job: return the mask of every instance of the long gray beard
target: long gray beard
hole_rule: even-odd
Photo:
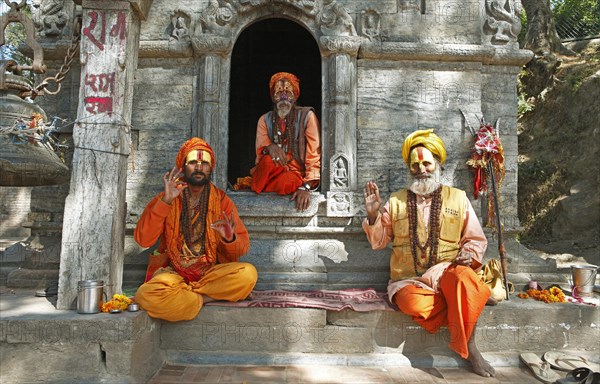
[[[293,105],[293,104],[285,102],[281,102],[276,105],[276,107],[277,113],[280,118],[286,118],[289,113],[291,112]]]
[[[409,183],[409,189],[415,194],[424,196],[432,194],[441,184],[440,179],[441,173],[439,164],[437,164],[436,168],[433,174],[428,174],[426,178],[418,178],[410,174]]]

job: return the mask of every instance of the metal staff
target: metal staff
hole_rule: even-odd
[[[493,170],[493,158],[488,157],[488,170],[491,180],[495,217],[496,215],[496,224],[498,236],[498,249],[502,271],[504,285],[506,292],[506,300],[509,301],[509,295],[508,276],[506,256],[506,250],[504,244],[498,201],[498,195],[495,178]],[[470,124],[466,116],[463,111],[459,109],[465,120],[471,134],[475,137],[477,136],[476,132]],[[495,128],[496,132],[499,132],[498,128],[499,126],[499,118],[496,122]],[[482,123],[484,123],[482,118]]]
[[[491,179],[491,183],[493,196],[494,210],[496,218],[496,224],[498,236],[498,250],[500,258],[501,265],[503,277],[503,282],[505,287],[506,293],[506,300],[509,300],[509,289],[507,276],[508,274],[507,270],[506,251],[504,244],[500,216],[498,200],[498,196],[495,179],[493,168],[493,159],[490,157],[488,160],[488,171]]]

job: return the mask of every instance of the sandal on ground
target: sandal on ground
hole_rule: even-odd
[[[552,367],[559,370],[567,371],[571,371],[577,368],[586,368],[593,371],[595,367],[589,364],[587,360],[582,356],[577,355],[573,353],[569,353],[558,351],[547,351],[543,356],[544,360],[548,362]]]
[[[584,367],[573,369],[573,370],[567,373],[566,377],[563,379],[557,380],[557,384],[591,384],[593,381],[594,372],[589,369]]]
[[[545,383],[553,383],[561,379],[560,375],[552,370],[549,363],[541,360],[536,354],[532,353],[520,353],[520,358],[530,369],[536,378],[541,381]]]

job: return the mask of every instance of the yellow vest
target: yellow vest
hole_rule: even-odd
[[[394,237],[392,242],[393,250],[390,262],[391,279],[395,281],[416,276],[409,233],[409,220],[407,208],[407,190],[402,190],[391,194],[389,204],[389,209]],[[440,224],[441,225],[437,256],[434,265],[440,262],[452,262],[458,254],[464,219],[467,197],[464,191],[450,187],[442,186],[442,200]],[[418,212],[418,224],[417,231],[420,244],[424,244],[427,238],[427,234],[421,213]],[[417,249],[418,256],[422,265],[427,265],[429,261],[428,252],[424,254],[425,258],[420,257],[424,255]],[[420,275],[425,272],[427,268],[422,268],[417,265],[417,271]]]

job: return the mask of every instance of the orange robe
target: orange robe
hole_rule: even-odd
[[[388,292],[401,311],[408,315],[430,333],[435,333],[441,326],[447,326],[451,337],[449,347],[464,358],[468,358],[468,342],[471,337],[479,316],[491,294],[490,290],[477,275],[474,271],[481,268],[481,262],[487,246],[487,241],[470,202],[466,199],[465,213],[460,241],[460,252],[468,252],[473,258],[472,268],[448,263],[448,267],[434,273],[434,284],[423,284],[419,281],[415,282],[416,278],[404,281],[390,281]],[[384,249],[394,235],[388,204],[386,204],[373,225],[369,225],[368,219],[364,219],[363,226],[373,249]],[[423,221],[428,222],[432,199],[424,199],[418,195],[417,208]],[[435,284],[435,289],[430,287]],[[435,264],[431,269],[436,268]]]
[[[318,120],[314,112],[309,113],[305,129],[306,144],[304,169],[293,157],[290,150],[287,154],[287,166],[279,166],[275,164],[270,156],[263,155],[262,150],[272,143],[268,133],[266,118],[266,114],[259,119],[257,126],[257,132],[255,145],[256,153],[256,166],[250,171],[252,176],[252,190],[258,193],[265,192],[277,192],[278,194],[285,195],[292,193],[305,182],[320,181],[321,152],[320,145],[319,125]]]
[[[235,205],[223,191],[210,184],[211,190],[209,200],[209,208],[206,216],[205,255],[189,262],[183,258],[187,247],[179,225],[179,219],[181,212],[181,196],[172,201],[170,205],[161,201],[164,193],[160,193],[147,205],[134,231],[134,238],[141,246],[150,247],[160,238],[158,249],[150,258],[145,282],[136,292],[135,301],[153,317],[170,321],[191,320],[197,315],[203,305],[202,294],[218,300],[236,301],[244,299],[249,295],[257,280],[257,271],[251,264],[238,262],[239,258],[248,251],[250,244],[249,235],[237,212]],[[226,243],[215,230],[210,228],[212,222],[223,219],[223,212],[229,217],[233,211],[235,224],[235,239],[230,243]]]

